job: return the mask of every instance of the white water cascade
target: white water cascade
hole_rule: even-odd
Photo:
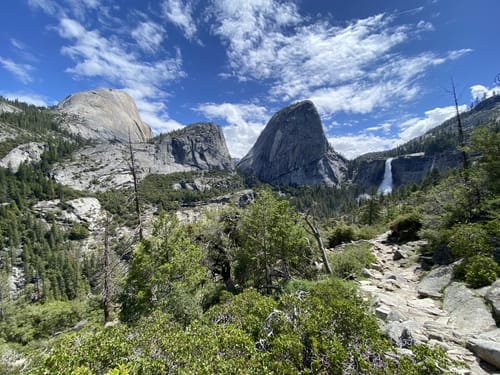
[[[392,162],[393,158],[388,158],[385,163],[385,168],[383,180],[378,188],[377,193],[385,195],[391,193],[392,191],[392,183],[393,185],[392,176]]]

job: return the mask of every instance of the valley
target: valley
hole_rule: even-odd
[[[297,102],[274,114],[250,151],[236,164],[230,156],[222,127],[212,123],[196,123],[156,137],[141,119],[131,96],[118,90],[105,89],[73,94],[51,109],[0,99],[0,373],[42,373],[121,374],[144,373],[266,373],[481,374],[496,373],[500,354],[499,317],[499,153],[500,96],[489,97],[461,116],[472,165],[464,169],[454,119],[395,149],[348,160],[334,150],[325,136],[321,119],[312,101]],[[460,305],[473,307],[457,316]]]

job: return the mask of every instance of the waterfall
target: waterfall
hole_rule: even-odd
[[[392,192],[392,162],[393,158],[388,158],[385,163],[385,168],[383,180],[379,187],[378,188],[377,193],[380,194],[388,194]]]

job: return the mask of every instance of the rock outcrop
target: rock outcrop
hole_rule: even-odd
[[[37,142],[30,142],[25,144],[20,145],[11,150],[7,155],[0,160],[0,167],[8,168],[14,173],[18,172],[19,166],[23,163],[35,163],[41,160],[41,156],[45,150],[45,144]]]
[[[69,96],[59,103],[57,107],[63,126],[73,133],[98,142],[119,142],[124,143],[128,142],[129,133],[132,142],[144,142],[152,137],[152,130],[141,120],[134,101],[126,92],[112,89],[101,89],[76,93]]]
[[[248,154],[238,163],[238,168],[246,174],[255,176],[262,181],[274,184],[293,184],[302,185],[325,184],[329,186],[338,186],[344,178],[346,171],[346,162],[344,158],[335,152],[326,139],[320,117],[312,101],[302,101],[281,110],[272,117]]]
[[[18,108],[5,102],[0,101],[0,113],[15,113],[20,112],[22,111]]]
[[[158,137],[147,143],[133,143],[133,150],[139,179],[145,178],[148,174],[164,174],[190,171],[233,170],[233,165],[225,141],[222,130],[219,126],[211,123],[197,123]],[[53,176],[56,181],[79,190],[100,191],[128,186],[132,181],[128,163],[130,156],[129,146],[120,143],[100,144],[82,149],[75,153],[72,159],[58,164],[53,171]]]

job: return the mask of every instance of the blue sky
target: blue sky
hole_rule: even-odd
[[[106,87],[127,90],[135,100],[142,118],[158,133],[199,121],[212,121],[223,126],[230,153],[236,157],[244,156],[274,112],[296,101],[310,99],[317,105],[328,138],[336,150],[349,157],[372,151],[387,149],[419,135],[453,115],[451,81],[453,76],[462,110],[476,99],[500,91],[496,78],[500,71],[500,51],[498,47],[500,0],[467,0],[352,0],[348,1],[306,0],[289,1],[267,0],[1,0],[0,7],[0,95],[40,105],[53,105],[74,92]]]

